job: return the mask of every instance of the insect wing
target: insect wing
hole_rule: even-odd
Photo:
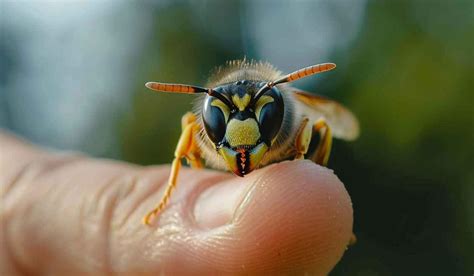
[[[306,108],[307,115],[316,120],[322,117],[324,117],[331,128],[334,136],[335,137],[346,140],[353,140],[357,138],[359,134],[359,124],[357,119],[352,112],[340,104],[334,101],[318,95],[295,89],[293,94],[296,100],[302,103]]]

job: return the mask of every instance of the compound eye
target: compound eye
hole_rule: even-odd
[[[217,144],[223,140],[225,135],[226,130],[226,126],[230,112],[229,107],[220,100],[214,97],[206,96],[203,109],[202,116],[205,130],[209,138],[216,144]]]
[[[272,141],[278,133],[282,124],[284,113],[284,105],[282,97],[276,86],[259,98],[259,99],[255,105],[255,114],[260,124],[260,132],[262,136],[263,141],[267,143],[270,147]]]

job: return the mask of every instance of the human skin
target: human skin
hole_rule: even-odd
[[[170,168],[166,165],[145,167],[117,161],[90,158],[81,154],[48,152],[0,131],[0,235],[0,275],[35,274],[107,274],[112,273],[175,274],[291,274],[307,272],[313,275],[326,275],[341,258],[351,237],[353,220],[351,200],[344,186],[332,171],[308,161],[290,161],[272,165],[256,171],[243,178],[222,172],[183,168],[179,175],[178,186],[168,205],[151,227],[141,224],[142,217],[159,201],[165,186]]]

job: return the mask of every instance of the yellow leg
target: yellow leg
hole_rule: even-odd
[[[174,155],[175,156],[171,166],[171,172],[168,180],[168,184],[159,204],[143,218],[143,223],[147,225],[151,225],[151,221],[158,213],[164,209],[177,183],[177,178],[181,165],[181,159],[186,158],[191,165],[195,167],[202,167],[198,147],[194,138],[199,127],[195,121],[195,117],[193,113],[188,113],[182,117],[182,127],[183,129],[176,149]]]
[[[188,153],[185,157],[188,164],[193,168],[202,168],[203,166],[200,150],[196,140],[197,139],[192,139],[191,143],[189,146],[189,151]],[[196,125],[193,130],[194,134],[193,133],[193,138],[197,135],[198,135],[198,130],[196,122],[196,117],[193,113],[189,112],[182,117],[181,123],[182,127],[182,129],[183,133],[185,129],[189,124],[193,124]]]
[[[325,119],[322,118],[318,120],[312,125],[309,122],[309,118],[304,118],[299,129],[296,137],[295,146],[296,152],[295,159],[303,159],[308,150],[312,138],[313,132],[318,132],[321,138],[314,154],[311,159],[314,162],[321,165],[326,166],[329,158],[331,149],[332,141],[332,136],[330,127],[326,123]]]
[[[322,117],[321,119],[317,120],[313,127],[315,132],[319,132],[321,138],[317,147],[314,155],[312,159],[315,163],[326,166],[329,158],[332,144],[332,135],[331,130],[329,126],[326,122]]]
[[[309,123],[309,119],[305,117],[302,122],[297,134],[295,144],[296,154],[295,159],[303,159],[305,154],[307,153],[311,139],[312,133],[312,127]]]

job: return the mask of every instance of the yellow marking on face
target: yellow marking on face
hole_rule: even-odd
[[[234,172],[238,171],[236,156],[236,152],[233,151],[225,147],[221,147],[218,151],[220,154],[224,159],[228,166],[230,170]]]
[[[252,151],[249,156],[250,156],[250,167],[252,170],[256,168],[265,154],[268,150],[268,146],[264,143],[261,143],[254,149]]]
[[[223,114],[225,118],[226,123],[227,122],[229,117],[230,112],[229,108],[225,103],[218,99],[214,99],[211,103],[211,106],[214,106],[219,108]]]
[[[252,118],[249,118],[244,121],[233,119],[228,123],[226,132],[225,136],[227,141],[228,141],[230,146],[233,147],[244,145],[255,145],[260,137],[259,127],[256,121]]]
[[[269,103],[274,102],[274,101],[273,97],[269,96],[261,96],[259,100],[257,102],[255,108],[255,114],[258,121],[260,117],[260,113],[262,109],[265,105]]]
[[[235,105],[237,106],[240,111],[244,111],[246,107],[247,107],[250,102],[251,98],[249,94],[246,94],[241,98],[237,95],[236,94],[232,96],[232,100]]]

